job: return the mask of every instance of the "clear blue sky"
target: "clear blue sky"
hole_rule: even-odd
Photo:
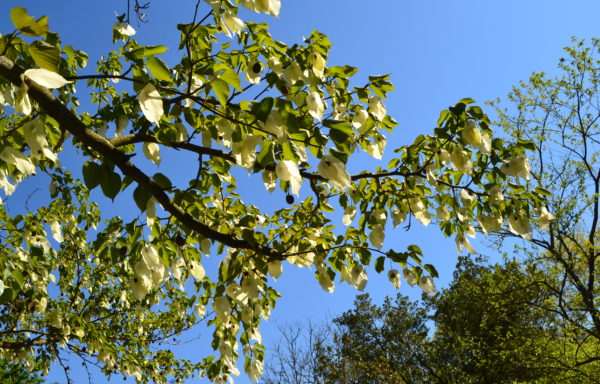
[[[481,103],[486,100],[505,96],[512,86],[536,71],[553,72],[563,47],[570,44],[570,37],[589,38],[599,35],[600,2],[594,1],[523,0],[493,1],[440,0],[418,1],[373,0],[369,1],[342,0],[282,0],[282,10],[279,18],[267,17],[246,12],[245,17],[270,22],[273,37],[292,45],[316,29],[328,35],[333,44],[329,60],[332,65],[348,64],[358,67],[362,75],[391,73],[396,90],[387,101],[388,112],[399,122],[398,130],[388,140],[388,150],[410,142],[418,134],[431,133],[440,111],[464,97],[471,97]],[[49,15],[52,30],[61,33],[63,42],[88,52],[91,59],[89,71],[94,70],[93,60],[111,48],[111,27],[115,20],[114,14],[124,12],[126,0],[95,1],[67,0],[44,1],[34,0],[5,0],[0,4],[2,32],[11,30],[7,12],[15,5],[25,6],[34,16]],[[284,276],[274,285],[283,295],[270,320],[263,325],[263,339],[268,347],[277,341],[274,323],[297,320],[319,321],[334,316],[351,307],[356,290],[340,284],[333,295],[321,290],[310,271],[284,265]],[[134,26],[138,31],[137,37],[142,43],[167,45],[175,48],[179,38],[175,26],[179,22],[190,22],[195,0],[151,0],[147,24]],[[453,241],[444,240],[435,228],[424,229],[417,223],[408,233],[400,229],[387,233],[385,247],[403,248],[410,243],[420,244],[428,260],[436,266],[442,275],[437,285],[442,286],[450,280],[457,256]],[[386,278],[372,272],[367,289],[378,303],[386,295],[396,294]],[[206,337],[184,347],[187,354],[203,356],[210,337],[208,332]],[[416,298],[420,296],[419,290],[402,285],[401,292]],[[259,194],[250,198],[266,202],[269,196]],[[61,383],[62,377],[57,370],[51,377]],[[103,383],[103,376],[96,375],[96,383]],[[245,383],[247,379],[241,376],[236,382]],[[477,248],[485,252],[482,245],[475,244]],[[367,166],[377,166],[376,161]]]

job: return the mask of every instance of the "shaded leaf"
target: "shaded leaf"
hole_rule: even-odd
[[[41,68],[54,72],[58,72],[58,66],[60,62],[60,50],[56,47],[49,44],[43,41],[35,41],[28,48],[31,55],[36,65]]]
[[[223,80],[219,79],[215,79],[210,82],[210,85],[215,93],[215,94],[221,105],[226,105],[229,94],[229,85]]]
[[[83,166],[83,175],[85,184],[87,188],[91,190],[95,188],[95,187],[99,185],[102,178],[102,169],[100,165],[94,162],[86,162]]]

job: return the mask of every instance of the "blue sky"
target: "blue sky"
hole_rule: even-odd
[[[299,42],[314,29],[327,34],[333,44],[329,59],[331,65],[347,64],[360,68],[358,79],[371,75],[391,73],[396,90],[386,102],[388,111],[399,123],[395,133],[388,137],[388,154],[381,165],[386,164],[392,149],[408,143],[419,134],[431,133],[440,111],[464,97],[471,97],[479,102],[505,96],[512,86],[525,79],[534,71],[553,72],[564,47],[570,44],[571,36],[586,38],[600,36],[597,19],[600,12],[600,4],[596,1],[534,1],[432,1],[282,0],[282,10],[279,18],[243,13],[248,20],[261,20],[270,23],[272,36],[289,44]],[[34,15],[50,15],[51,30],[61,33],[63,42],[90,53],[89,73],[94,69],[93,61],[100,55],[111,49],[111,28],[115,20],[115,12],[124,13],[126,0],[97,1],[57,0],[50,2],[35,0],[5,0],[0,4],[2,33],[11,30],[7,12],[15,5],[25,6]],[[339,285],[333,295],[322,291],[309,270],[284,265],[284,275],[274,285],[283,295],[271,318],[263,326],[263,339],[268,347],[277,341],[275,323],[298,320],[318,321],[334,316],[351,307],[356,291],[346,285]],[[138,32],[137,38],[143,43],[171,46],[174,53],[179,38],[175,25],[179,22],[190,22],[195,0],[152,0],[148,12],[149,24],[134,25]],[[437,267],[441,276],[437,286],[442,286],[450,280],[457,256],[453,241],[444,239],[436,228],[422,228],[417,222],[409,232],[399,229],[387,233],[385,246],[401,249],[412,243],[420,245],[429,261]],[[386,295],[396,294],[386,277],[372,272],[367,289],[378,303]],[[208,337],[183,347],[188,354],[205,353]],[[283,199],[283,195],[259,194],[250,198],[260,201]],[[403,285],[400,292],[416,298],[420,296],[420,290]],[[496,253],[475,242],[477,249],[492,256]],[[63,381],[61,373],[57,369],[51,376],[54,380]],[[372,161],[365,166],[373,168],[381,163]],[[95,375],[96,383],[104,382],[102,375]],[[245,383],[247,379],[240,377],[236,382]],[[161,172],[169,171],[168,163]],[[107,207],[109,212],[120,207]]]

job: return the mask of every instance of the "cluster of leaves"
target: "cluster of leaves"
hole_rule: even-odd
[[[85,365],[100,365],[107,375],[117,371],[144,381],[182,380],[198,372],[217,382],[225,382],[238,372],[239,343],[245,358],[244,369],[254,381],[262,372],[264,352],[259,330],[260,321],[267,318],[280,295],[269,284],[281,275],[283,262],[314,269],[316,279],[325,291],[334,291],[336,277],[362,290],[367,282],[366,267],[373,264],[377,273],[386,270],[393,285],[400,286],[400,267],[407,282],[435,293],[436,268],[423,262],[420,247],[411,244],[406,251],[382,250],[386,225],[416,220],[425,225],[435,221],[446,236],[455,236],[458,250],[473,252],[466,236],[475,236],[476,228],[486,233],[500,230],[507,223],[511,232],[530,238],[532,221],[542,226],[550,220],[542,188],[531,192],[517,182],[529,178],[529,164],[524,152],[533,145],[523,139],[513,145],[493,136],[487,116],[469,98],[442,112],[433,136],[420,135],[413,143],[397,149],[388,166],[351,175],[346,168],[359,150],[381,160],[386,143],[385,135],[396,125],[382,102],[392,87],[388,76],[371,76],[364,86],[350,86],[356,67],[326,65],[331,42],[316,31],[301,44],[289,46],[272,38],[266,25],[241,21],[234,2],[208,1],[206,16],[200,20],[178,25],[181,36],[178,61],[171,65],[158,58],[168,47],[140,45],[134,37],[136,32],[121,16],[112,30],[116,49],[99,59],[95,73],[81,74],[89,60],[85,53],[61,42],[60,36],[51,32],[46,17],[35,19],[19,6],[10,13],[15,30],[0,37],[0,95],[4,108],[0,121],[0,186],[8,196],[22,179],[44,173],[50,180],[49,205],[13,216],[1,205],[1,232],[3,236],[0,352],[7,361],[20,360],[30,369],[44,371],[66,351],[79,355]],[[160,343],[205,319],[214,330],[212,347],[220,353],[195,362],[181,359]],[[236,176],[241,170],[261,178],[269,193],[279,189],[292,206],[274,211],[244,203]],[[88,201],[90,191],[98,186],[109,199],[132,199],[147,219],[112,217],[102,221],[99,206]],[[164,151],[193,154],[198,166],[186,175],[144,171],[159,166]],[[238,4],[258,12],[279,13],[278,0],[244,0]],[[59,164],[57,154],[69,144],[82,160],[76,164]],[[223,255],[216,274],[205,274],[202,262],[210,254]],[[95,111],[81,107],[74,87],[87,87]],[[72,173],[82,163],[83,183]],[[335,224],[343,210],[345,230]]]

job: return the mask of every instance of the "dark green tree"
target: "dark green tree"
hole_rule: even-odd
[[[431,317],[435,325],[435,332],[430,344],[430,359],[434,361],[444,382],[453,383],[487,383],[534,382],[541,379],[552,382],[562,370],[554,364],[553,345],[566,341],[557,339],[553,317],[541,308],[550,298],[543,285],[539,284],[541,272],[532,268],[526,269],[514,261],[489,266],[466,258],[460,259],[453,283],[440,295],[425,299],[427,307],[434,311]]]
[[[45,381],[39,377],[37,373],[29,372],[21,366],[10,363],[0,358],[0,383],[7,384],[41,384]]]
[[[310,380],[291,381],[295,383],[334,383],[338,384],[369,383],[552,383],[560,382],[575,383],[598,381],[598,375],[591,370],[581,371],[570,369],[562,364],[563,354],[577,345],[572,340],[564,338],[556,318],[543,308],[552,297],[543,284],[542,271],[522,266],[514,260],[503,264],[488,265],[480,259],[461,258],[452,283],[449,288],[432,297],[423,297],[423,302],[412,302],[401,294],[394,300],[387,298],[382,305],[373,304],[368,295],[357,296],[355,307],[333,320],[328,334],[309,351],[300,351],[299,355],[312,355],[312,375],[303,375]],[[265,383],[286,383],[273,367],[281,366],[279,356],[267,365]]]

